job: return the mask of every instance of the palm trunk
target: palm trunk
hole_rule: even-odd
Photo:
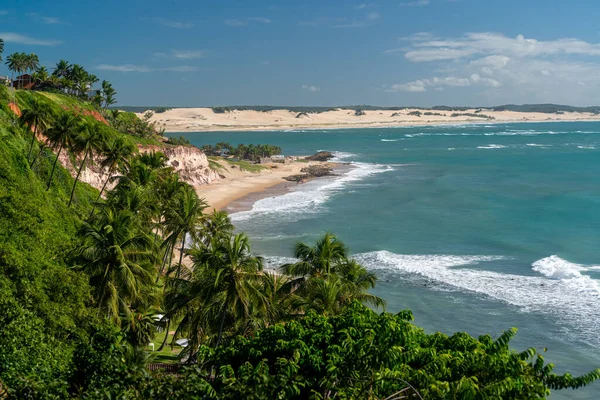
[[[171,248],[170,243],[168,243],[166,248],[165,251],[165,255],[164,253],[162,264],[156,280],[156,282],[157,284],[163,272],[167,261],[170,248]]]
[[[74,182],[70,197],[68,204],[68,206],[69,208],[72,202],[76,186],[76,184],[79,178],[81,172],[84,166],[88,156],[89,152],[89,150],[86,150],[84,158],[79,169],[76,177]]]
[[[35,156],[32,160],[30,164],[30,168],[33,168],[33,166],[37,160],[44,149],[44,144],[42,144],[40,150]]]
[[[55,169],[57,163],[61,152],[63,147],[63,144],[61,143],[52,168],[50,177],[48,181],[47,187],[46,191],[50,189],[53,176]]]
[[[33,147],[34,144],[36,139],[37,131],[37,126],[34,125],[32,141],[31,141],[27,159],[28,161],[29,162]]]
[[[219,345],[222,337],[222,335],[224,324],[226,313],[226,304],[224,304],[223,307],[221,314],[221,318],[220,323],[217,340],[215,346],[216,349]]]
[[[184,232],[180,254],[179,261],[176,278],[179,278],[180,276],[181,268],[183,257],[185,244],[185,240],[187,235],[187,232]]]
[[[95,210],[96,205],[100,200],[102,194],[107,184],[111,177],[111,171],[109,171],[109,173],[108,177],[103,185],[99,194],[96,200],[93,204],[93,205],[92,209],[88,218],[89,219],[91,218]]]
[[[169,334],[170,322],[170,318],[167,322],[167,324],[165,330],[165,337],[161,345],[158,349],[157,351],[160,352],[164,347],[165,346],[168,339]]]

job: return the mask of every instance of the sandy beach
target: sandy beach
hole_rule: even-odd
[[[216,114],[211,108],[176,108],[160,113],[154,114],[151,119],[168,132],[224,131],[231,130],[241,131],[264,130],[313,129],[331,129],[431,125],[438,124],[524,122],[563,121],[600,121],[600,114],[573,112],[553,113],[494,111],[473,109],[461,111],[438,111],[412,108],[397,111],[387,110],[366,110],[363,115],[355,115],[354,110],[340,109],[318,113],[299,113],[284,109],[269,111],[235,110]]]
[[[219,161],[223,168],[218,170],[222,179],[216,182],[206,185],[195,186],[196,191],[200,197],[205,199],[209,205],[211,210],[215,209],[219,210],[223,209],[234,201],[242,198],[254,193],[262,192],[268,189],[277,186],[285,193],[287,186],[296,186],[298,183],[285,181],[284,177],[301,173],[301,169],[311,165],[323,165],[334,167],[336,163],[315,162],[317,161],[305,162],[296,162],[289,164],[264,164],[265,169],[258,172],[252,172],[240,169],[239,167],[230,165],[224,161]]]

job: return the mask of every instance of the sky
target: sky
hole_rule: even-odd
[[[35,53],[50,70],[61,59],[80,64],[100,78],[112,82],[117,92],[118,105],[163,106],[263,105],[316,106],[355,105],[411,106],[456,105],[487,106],[512,103],[556,103],[574,105],[600,105],[600,0],[397,0],[393,1],[275,0],[236,1],[232,0],[119,0],[90,1],[52,0],[3,0],[0,4],[0,36],[5,42],[4,61],[11,52]],[[9,75],[8,69],[2,64],[0,75]]]

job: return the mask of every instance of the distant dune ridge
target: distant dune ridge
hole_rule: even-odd
[[[150,119],[168,132],[215,131],[226,130],[268,130],[356,128],[405,126],[464,123],[486,123],[540,121],[571,121],[600,120],[600,107],[577,107],[548,104],[536,105],[508,105],[484,108],[453,107],[441,106],[429,108],[417,108],[358,106],[336,108],[320,107],[295,107],[283,108],[268,106],[237,107],[187,108],[127,107],[123,109],[138,111],[140,116],[149,109],[157,110]]]

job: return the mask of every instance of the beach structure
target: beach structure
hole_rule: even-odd
[[[12,85],[13,87],[17,88],[30,89],[34,84],[34,83],[30,74],[25,74],[18,76],[13,80]]]

